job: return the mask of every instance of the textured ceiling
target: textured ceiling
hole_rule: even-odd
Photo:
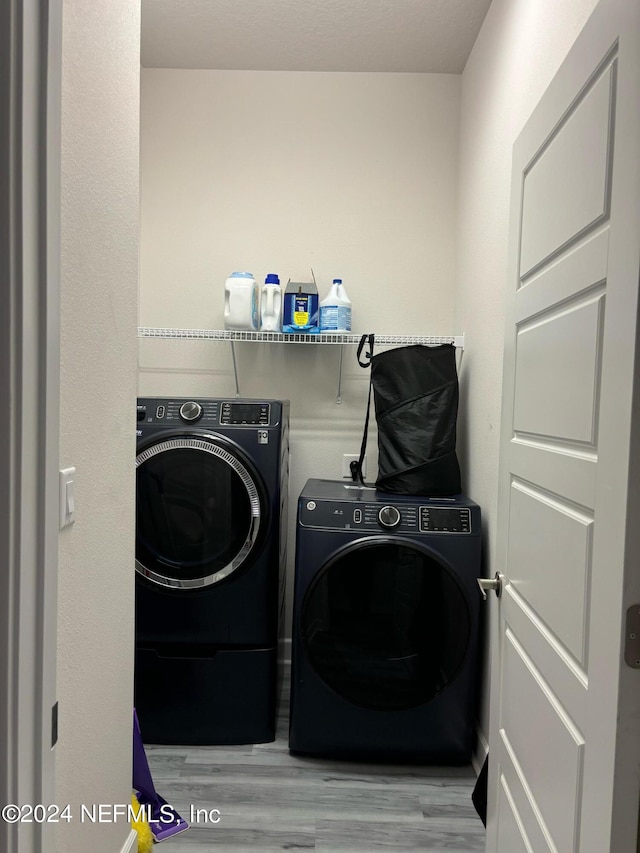
[[[300,71],[356,71],[461,73],[490,4],[491,0],[142,0],[142,65],[146,67]]]

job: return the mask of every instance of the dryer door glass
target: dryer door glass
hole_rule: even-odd
[[[379,543],[372,541],[342,550],[319,574],[304,599],[302,615],[302,633],[308,657],[317,673],[327,685],[351,703],[371,709],[399,710],[419,706],[431,700],[452,682],[464,661],[470,638],[470,614],[465,595],[458,581],[448,567],[417,547],[386,541]]]
[[[241,461],[225,447],[205,438],[187,437],[168,440],[155,444],[137,455],[137,510],[136,569],[143,576],[161,585],[188,588],[206,586],[221,580],[243,565],[256,543],[261,522],[261,504],[255,479]]]

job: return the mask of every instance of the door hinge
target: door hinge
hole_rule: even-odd
[[[628,608],[626,615],[625,636],[625,651],[624,655],[626,664],[633,668],[640,669],[640,604],[635,604]]]
[[[58,738],[58,701],[52,706],[51,723],[51,749],[56,745]]]

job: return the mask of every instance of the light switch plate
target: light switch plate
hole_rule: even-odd
[[[61,529],[75,522],[75,481],[76,471],[75,467],[70,467],[59,471],[60,514],[60,529]]]

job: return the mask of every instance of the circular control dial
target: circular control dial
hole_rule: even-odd
[[[378,514],[378,520],[381,526],[387,528],[393,528],[400,524],[401,518],[400,512],[396,507],[388,505],[381,508]]]
[[[183,403],[179,411],[180,417],[187,422],[194,422],[200,419],[203,413],[202,407],[199,403],[192,401]]]

